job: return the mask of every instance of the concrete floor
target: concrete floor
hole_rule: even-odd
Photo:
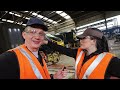
[[[49,73],[52,74],[53,74],[59,70],[62,69],[63,65],[64,66],[67,68],[68,72],[67,76],[63,79],[74,79],[75,67],[74,69],[75,64],[75,60],[72,58],[65,55],[61,55],[60,58],[59,62],[54,65],[52,65],[48,66]]]
[[[68,70],[68,75],[63,79],[74,79],[74,74],[75,76],[74,72],[75,74],[75,67],[74,69],[75,64],[75,60],[72,58],[65,55],[61,55],[60,58],[59,62],[54,65],[52,65],[48,66],[49,71],[52,75],[53,74],[59,70],[64,66],[66,66]],[[112,53],[116,56],[120,58],[120,43],[115,44],[114,41],[116,40],[108,40],[110,51]]]

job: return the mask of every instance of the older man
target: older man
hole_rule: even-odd
[[[17,47],[7,51],[0,55],[0,79],[51,79],[51,78],[48,71],[47,66],[45,62],[45,54],[41,54],[39,51],[39,49],[44,43],[45,35],[45,31],[49,30],[48,29],[44,23],[40,19],[36,18],[30,18],[32,19],[28,20],[27,25],[25,29],[22,33],[22,35],[25,40],[24,44],[21,45]],[[61,79],[65,76],[65,72],[61,70],[52,76],[55,78],[60,79]]]

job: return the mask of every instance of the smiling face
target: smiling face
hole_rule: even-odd
[[[25,44],[29,50],[33,52],[38,51],[40,47],[43,43],[45,37],[45,33],[44,33],[43,29],[37,28],[33,28],[29,26],[28,26],[22,34],[24,39],[25,39]]]

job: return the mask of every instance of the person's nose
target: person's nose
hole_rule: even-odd
[[[45,35],[39,33],[35,33],[35,36],[38,36],[41,37]]]

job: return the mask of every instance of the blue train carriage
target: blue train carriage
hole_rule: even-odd
[[[102,30],[102,31],[106,37],[107,38],[110,40],[111,39],[115,39],[118,41],[120,41],[116,39],[119,39],[120,37],[120,27],[119,26],[115,26],[115,27],[110,28],[106,30]]]

